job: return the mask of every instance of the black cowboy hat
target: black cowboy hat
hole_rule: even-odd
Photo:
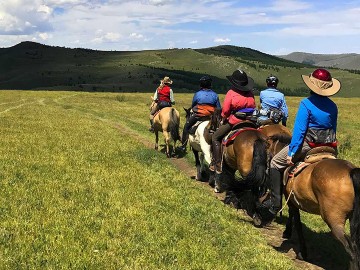
[[[231,83],[235,88],[244,91],[251,91],[253,88],[254,84],[254,80],[250,77],[246,76],[248,75],[243,71],[239,69],[237,70],[235,70],[231,76],[226,76],[226,77]]]

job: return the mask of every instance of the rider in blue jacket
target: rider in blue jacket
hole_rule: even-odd
[[[293,130],[293,135],[290,144],[275,155],[270,162],[270,179],[269,183],[270,189],[270,200],[264,201],[263,206],[268,209],[268,213],[263,213],[266,217],[262,219],[272,219],[281,208],[281,202],[282,174],[287,167],[303,159],[306,155],[308,151],[317,146],[328,146],[336,149],[337,145],[336,133],[337,125],[338,110],[337,105],[328,97],[335,94],[340,90],[341,86],[340,82],[336,79],[331,77],[331,75],[326,69],[317,69],[309,75],[302,75],[303,82],[310,88],[310,96],[301,101],[299,107],[296,117]]]
[[[260,92],[260,101],[261,105],[260,116],[258,121],[260,122],[268,120],[272,117],[272,111],[275,109],[281,111],[282,115],[282,119],[278,119],[279,121],[281,120],[283,125],[286,126],[288,115],[288,108],[286,103],[284,94],[279,91],[277,87],[279,81],[276,76],[271,75],[266,79],[267,87],[269,87]]]
[[[202,121],[209,120],[211,115],[215,110],[216,108],[221,109],[220,101],[217,93],[216,93],[211,89],[212,85],[212,79],[206,75],[200,78],[200,89],[194,95],[191,106],[192,110],[192,114],[187,120],[185,124],[183,129],[181,150],[185,151],[190,129],[197,121]]]

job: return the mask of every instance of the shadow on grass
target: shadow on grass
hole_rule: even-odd
[[[306,261],[317,266],[327,270],[331,270],[348,269],[349,261],[349,257],[344,248],[342,244],[334,238],[330,232],[315,232],[306,226],[306,224],[302,223],[303,234],[305,239],[305,242],[307,246],[308,258]],[[283,253],[287,253],[292,248],[296,254],[299,252],[299,245],[298,236],[296,232],[295,228],[293,228],[293,233],[291,239],[283,239],[281,245],[277,247],[273,246],[274,249],[278,251]],[[283,216],[284,217],[277,217],[275,222],[283,224],[286,224],[288,218]]]

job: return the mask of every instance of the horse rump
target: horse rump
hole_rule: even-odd
[[[352,215],[350,218],[350,232],[352,244],[352,247],[354,252],[355,258],[352,259],[354,259],[354,263],[357,268],[355,269],[360,269],[360,168],[355,168],[350,171],[350,176],[353,182],[354,191],[355,193],[353,211]]]

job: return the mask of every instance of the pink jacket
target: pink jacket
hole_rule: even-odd
[[[227,93],[224,100],[222,110],[222,114],[221,112],[222,117],[228,119],[228,122],[233,125],[243,121],[235,117],[232,113],[233,113],[241,109],[248,108],[256,108],[255,100],[254,95],[252,91],[236,91],[232,89],[230,89]]]

